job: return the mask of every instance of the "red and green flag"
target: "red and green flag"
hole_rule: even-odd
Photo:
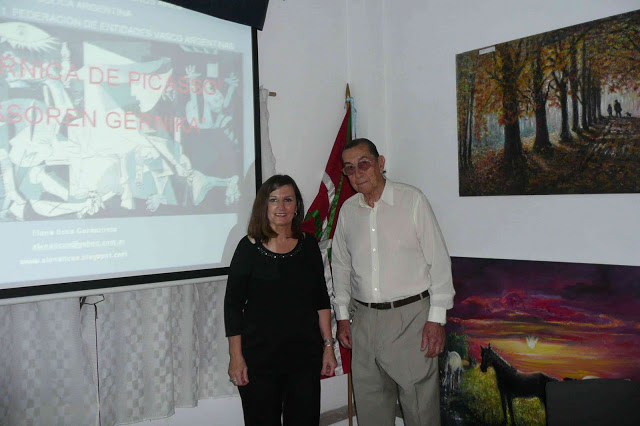
[[[330,296],[333,296],[333,286],[330,267],[331,249],[331,244],[340,209],[343,203],[355,193],[348,181],[341,171],[343,169],[341,155],[346,144],[352,140],[352,110],[355,111],[352,104],[353,100],[350,96],[347,85],[346,113],[329,157],[318,193],[308,210],[302,227],[303,231],[314,234],[318,240],[322,254],[325,267],[325,276]],[[350,373],[350,351],[337,344],[336,357],[338,361],[338,368],[336,368],[336,375]],[[332,314],[332,323],[333,335],[335,335],[336,327],[335,318]]]

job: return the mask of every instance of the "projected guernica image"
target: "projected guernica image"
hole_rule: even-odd
[[[242,194],[241,186],[246,170],[245,146],[246,118],[243,106],[247,75],[242,53],[229,49],[205,47],[145,39],[145,31],[131,31],[131,36],[90,31],[18,20],[2,20],[0,24],[0,221],[4,234],[15,236],[15,264],[7,267],[21,266],[20,277],[5,276],[0,282],[17,280],[43,283],[53,264],[87,264],[87,271],[54,268],[52,277],[90,277],[97,273],[110,277],[126,271],[161,272],[181,267],[194,268],[222,261],[220,250],[212,257],[209,237],[196,236],[209,226],[221,233],[219,247],[237,219]],[[152,255],[156,244],[197,252],[210,250],[209,254],[183,257],[169,249],[164,257]]]
[[[29,23],[0,23],[0,35],[4,41],[0,71],[8,96],[2,103],[1,148],[4,196],[2,212],[2,220],[24,220],[72,215],[83,217],[95,215],[102,211],[120,215],[129,212],[135,215],[157,213],[162,205],[183,207],[182,212],[192,212],[215,186],[225,188],[225,204],[234,203],[239,197],[238,176],[219,177],[195,168],[188,154],[197,154],[197,144],[221,143],[208,132],[220,130],[231,151],[237,148],[241,116],[235,119],[230,104],[238,85],[238,77],[233,71],[233,56],[217,55],[217,61],[203,64],[189,63],[189,56],[196,62],[194,55],[184,55],[182,65],[163,56],[155,60],[135,62],[108,49],[109,45],[117,42],[85,42],[72,45]],[[135,46],[139,56],[153,56],[153,45],[145,42],[146,46]],[[228,65],[231,69],[224,79],[218,78],[220,69]],[[121,41],[117,51],[127,49]],[[183,142],[193,147],[185,150]]]

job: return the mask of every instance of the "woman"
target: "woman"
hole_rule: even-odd
[[[248,235],[239,242],[231,263],[225,298],[225,324],[230,350],[229,374],[231,382],[239,388],[246,425],[281,425],[281,415],[285,425],[318,425],[320,406],[320,375],[332,375],[337,364],[330,322],[330,304],[325,281],[323,263],[316,239],[301,232],[304,210],[300,191],[292,178],[286,175],[275,175],[268,179],[257,192],[248,228]]]

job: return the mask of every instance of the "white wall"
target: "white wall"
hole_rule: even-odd
[[[347,78],[346,5],[344,0],[330,0],[324,1],[304,0],[288,1],[276,0],[270,2],[264,28],[259,34],[259,56],[260,82],[265,88],[277,93],[276,97],[269,98],[270,126],[270,135],[278,173],[290,174],[300,187],[306,206],[310,205],[317,192],[332,145],[345,113],[344,101]]]
[[[391,139],[388,165],[389,177],[419,186],[427,195],[433,206],[446,239],[451,255],[456,256],[640,265],[640,197],[636,195],[586,195],[471,197],[458,197],[455,68],[455,54],[636,9],[640,6],[637,0],[542,0],[536,1],[488,0],[480,1],[468,0],[446,1],[395,0],[386,2],[387,56],[389,102],[387,108]]]
[[[259,34],[259,53],[260,83],[278,95],[269,99],[270,124],[270,136],[276,163],[276,172],[291,174],[300,187],[306,206],[310,205],[317,193],[327,160],[345,112],[344,105],[346,83],[350,84],[351,93],[356,102],[358,135],[371,137],[386,151],[386,95],[383,50],[383,3],[379,0],[297,0],[293,1],[271,0],[264,28]]]
[[[385,50],[384,2],[379,0],[347,0],[347,8],[348,22],[347,33],[349,50],[348,55],[348,76],[352,95],[355,99],[357,114],[357,137],[366,137],[375,142],[381,152],[387,152],[389,148],[389,139],[387,133],[387,79],[385,63]]]

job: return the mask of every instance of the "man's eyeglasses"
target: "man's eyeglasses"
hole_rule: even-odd
[[[374,163],[370,160],[365,158],[361,160],[357,163],[357,166],[352,164],[348,164],[343,167],[342,172],[345,176],[351,176],[356,172],[356,168],[362,172],[367,171]]]

